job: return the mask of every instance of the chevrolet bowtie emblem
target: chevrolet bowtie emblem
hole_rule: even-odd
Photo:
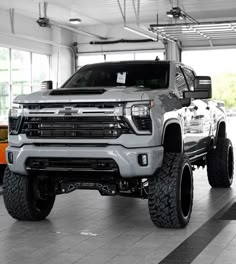
[[[79,111],[74,109],[74,111],[72,108],[66,108],[62,110],[59,110],[58,114],[71,115],[79,113],[77,112]]]

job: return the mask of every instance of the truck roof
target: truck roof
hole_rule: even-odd
[[[88,64],[82,67],[92,66],[90,65],[94,66],[111,65],[123,64],[121,65],[128,64],[136,64],[134,65],[141,64],[163,64],[167,65],[165,64],[170,64],[170,61],[161,60],[157,61],[153,60],[134,60],[136,61],[130,60],[126,60],[128,61],[123,61],[109,62],[105,62],[90,64]]]

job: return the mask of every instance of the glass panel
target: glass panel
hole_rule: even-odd
[[[136,53],[135,54],[135,60],[154,60],[158,57],[160,60],[164,60],[164,53],[162,52],[138,52]]]
[[[104,62],[104,56],[102,55],[83,55],[78,57],[78,61],[79,67],[83,66],[87,64],[97,63],[102,62]]]
[[[188,91],[188,88],[186,83],[185,80],[184,76],[182,72],[178,67],[176,70],[176,86],[179,92],[180,97],[183,98],[183,91]]]
[[[226,108],[232,108],[236,109],[236,72],[235,68],[236,54],[236,49],[219,49],[217,50],[201,50],[183,51],[182,55],[182,59],[183,63],[191,66],[196,71],[197,75],[207,75],[211,76],[212,80],[212,86],[213,98],[220,101],[224,101]]]
[[[7,48],[0,48],[0,82],[9,83],[10,79],[10,69],[9,71],[10,66],[9,49]]]
[[[27,94],[31,93],[31,88],[30,86],[22,85],[18,84],[20,85],[12,85],[12,103],[14,99],[14,98],[19,95],[23,94]]]
[[[21,85],[26,85],[30,86],[31,78],[31,72],[30,53],[28,52],[16,50],[12,50],[12,84]]]
[[[10,88],[10,84],[9,86],[10,80],[10,64],[9,49],[7,48],[0,48],[0,122],[3,122],[4,124],[4,120],[7,120],[8,113],[10,100],[10,92],[9,94]]]
[[[7,119],[9,107],[10,100],[10,96],[9,91],[10,91],[10,87],[8,83],[2,83],[4,82],[0,83],[0,117],[1,121],[3,118],[4,120]]]
[[[49,70],[50,72],[49,65],[49,56],[40,54],[37,54],[33,53],[32,56],[32,81],[33,91],[41,90],[40,89],[42,80],[43,81],[49,80]]]
[[[133,86],[141,88],[160,89],[168,87],[169,79],[169,64],[159,64],[154,62],[148,63],[143,63],[137,64],[130,62],[131,63],[119,64],[113,63],[96,66],[91,65],[78,71],[76,75],[64,85],[65,88],[90,87],[115,87],[119,86],[128,87]]]
[[[121,61],[130,60],[134,60],[134,53],[121,53],[117,54],[107,54],[106,56],[106,60],[107,62],[111,61],[109,62],[116,61]]]
[[[191,69],[186,68],[182,68],[184,72],[184,74],[187,80],[189,88],[191,91],[194,91],[194,83],[195,77],[193,71],[189,70]]]

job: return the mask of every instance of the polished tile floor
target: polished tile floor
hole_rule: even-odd
[[[236,263],[236,221],[218,220],[212,224],[221,223],[218,233],[213,231],[218,227],[210,228],[211,232],[207,232],[211,223],[207,222],[229,202],[233,201],[236,194],[236,183],[229,189],[211,189],[208,183],[205,170],[200,169],[194,172],[195,187],[194,192],[194,204],[192,216],[190,223],[185,229],[177,230],[160,229],[155,227],[150,220],[148,210],[147,201],[143,200],[120,197],[102,197],[95,191],[76,191],[70,194],[58,196],[54,208],[47,220],[40,222],[24,222],[16,221],[7,214],[3,202],[2,196],[0,196],[0,264],[6,264],[87,264],[93,263],[126,264],[137,264],[175,263],[202,263],[225,263]],[[201,240],[196,239],[205,224],[209,223],[202,232]],[[208,233],[211,235],[210,242],[205,243],[209,238]],[[199,250],[202,242],[206,245]],[[169,255],[174,251],[174,258]],[[190,239],[186,246],[186,239]],[[192,237],[195,231],[196,237]]]
[[[47,220],[40,222],[24,222],[16,221],[7,214],[3,202],[2,196],[0,194],[0,264],[122,264],[155,264],[160,263],[185,264],[189,263],[200,264],[236,264],[236,220],[222,220],[219,212],[225,211],[236,199],[236,178],[231,189],[211,189],[208,183],[205,170],[200,169],[194,172],[194,203],[191,221],[185,229],[177,230],[159,229],[154,226],[150,220],[148,211],[147,200],[143,200],[120,197],[101,197],[97,191],[77,191],[67,195],[58,196],[54,207]],[[229,137],[233,139],[234,146],[236,146],[236,120],[230,122]]]

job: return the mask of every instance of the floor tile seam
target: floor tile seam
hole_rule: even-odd
[[[217,233],[215,235],[201,251],[194,257],[190,263],[196,259],[218,234],[231,222],[228,220],[221,220],[219,219],[221,215],[223,215],[232,205],[235,200],[235,197],[233,197],[230,201],[226,202],[226,203],[223,207],[201,226],[195,231],[185,240],[181,243],[171,252],[164,257],[159,263],[165,263],[165,261],[168,261],[168,256],[171,260],[171,256],[177,253],[175,252],[179,250],[181,251],[183,247],[184,243],[187,243],[187,240],[196,235],[202,229],[208,228],[207,227],[207,225],[209,225],[213,222],[220,223],[224,226],[223,228],[219,227],[220,231]]]

